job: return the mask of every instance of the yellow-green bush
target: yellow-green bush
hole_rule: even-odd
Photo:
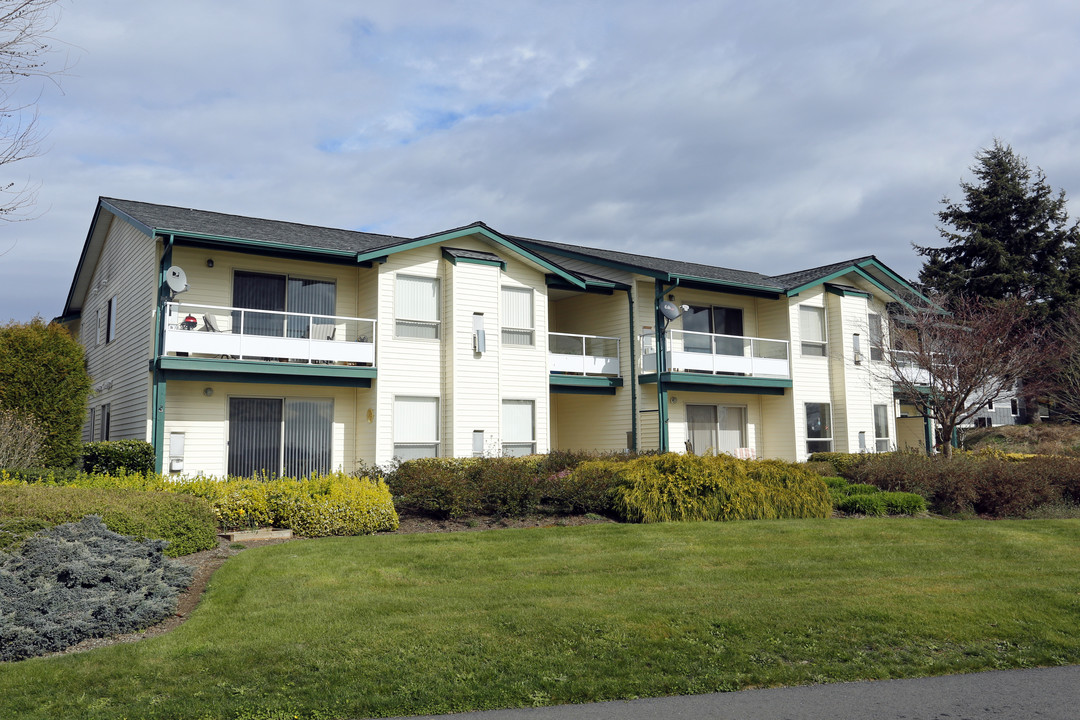
[[[194,496],[208,501],[221,528],[238,529],[268,526],[292,528],[296,534],[309,537],[329,535],[356,535],[398,529],[398,519],[389,490],[384,482],[351,476],[340,472],[304,479],[217,478],[211,477],[177,478],[151,473],[144,475],[120,473],[116,475],[81,474],[64,484],[85,488],[143,490],[161,491]],[[0,484],[20,484],[18,480],[0,471]]]
[[[818,475],[796,464],[773,460],[748,461],[725,455],[699,456],[669,453],[664,455],[639,458],[626,463],[617,470],[617,483],[613,493],[614,509],[626,520],[636,522],[797,518],[825,518],[831,513],[832,502],[825,484]]]

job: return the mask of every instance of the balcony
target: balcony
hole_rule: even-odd
[[[789,342],[781,340],[716,334],[670,329],[666,333],[665,373],[703,373],[774,379],[790,379]],[[642,368],[644,373],[657,373],[657,358],[655,336],[652,332],[641,336],[642,346]]]
[[[918,355],[912,352],[893,350],[893,382],[903,382],[918,386],[931,386],[931,375],[929,370],[917,362]]]
[[[196,357],[229,360],[317,365],[339,365],[375,367],[375,320],[359,318],[288,312],[277,312],[231,307],[172,302],[166,304],[163,354],[181,357]]]
[[[548,357],[551,391],[558,393],[597,394],[613,395],[623,383],[620,373],[620,338],[612,337],[550,332],[548,336]]]
[[[619,352],[620,348],[620,339],[615,337],[594,336],[549,332],[549,366],[551,372],[580,374],[581,375],[597,375],[620,376]]]

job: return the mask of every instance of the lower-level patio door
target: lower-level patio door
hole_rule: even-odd
[[[258,475],[301,477],[331,471],[332,449],[333,402],[329,399],[285,398],[258,398],[230,397],[229,409],[228,474],[247,477]]]
[[[746,408],[742,406],[718,405],[704,405],[686,404],[687,435],[692,451],[698,454],[703,454],[710,450],[715,453],[725,453],[734,454],[737,449],[746,447]]]

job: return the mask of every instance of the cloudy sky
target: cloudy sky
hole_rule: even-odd
[[[480,219],[506,233],[701,262],[774,274],[870,254],[911,278],[922,264],[910,245],[938,243],[934,214],[945,194],[955,198],[977,151],[1000,137],[1071,195],[1070,214],[1080,215],[1080,8],[1076,0],[1016,0],[686,1],[537,2],[193,0],[165,3],[136,0],[65,0],[52,36],[56,63],[72,65],[59,87],[30,82],[23,96],[38,99],[39,123],[48,133],[42,156],[3,167],[5,180],[39,185],[33,220],[0,224],[0,320],[59,315],[99,195],[406,236],[431,233]]]

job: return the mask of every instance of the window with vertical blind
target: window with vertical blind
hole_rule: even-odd
[[[535,433],[535,402],[531,400],[502,400],[502,449],[505,456],[522,456],[534,454],[536,450]]]
[[[802,355],[824,357],[826,353],[825,311],[822,307],[799,305],[800,321],[800,331]]]
[[[884,337],[882,319],[880,314],[868,313],[868,328],[870,351],[870,359],[873,361],[882,361],[884,358]]]
[[[532,346],[534,342],[533,291],[529,288],[502,287],[502,344],[510,345]]]
[[[393,408],[393,427],[394,457],[404,461],[423,457],[438,457],[440,441],[439,402],[438,397],[395,396]]]
[[[297,338],[326,337],[317,333],[312,336],[312,326],[333,326],[333,320],[326,318],[314,318],[287,316],[284,312],[331,316],[336,312],[336,283],[331,280],[319,280],[237,270],[233,278],[233,307],[246,309],[243,313],[233,311],[233,332],[254,335]]]
[[[875,435],[875,450],[878,452],[889,452],[891,446],[889,432],[889,406],[884,404],[873,406]]]
[[[330,472],[332,460],[333,404],[332,399],[302,398],[254,398],[232,397],[229,402],[228,474],[247,477],[258,475],[301,477]]]
[[[440,322],[439,279],[401,275],[397,275],[395,281],[395,337],[438,339]]]

